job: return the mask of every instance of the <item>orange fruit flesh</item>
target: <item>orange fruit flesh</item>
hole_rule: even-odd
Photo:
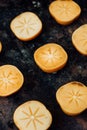
[[[4,65],[0,67],[0,96],[8,96],[17,91],[21,88],[24,81],[24,79],[23,74],[17,69],[18,68],[12,65]]]
[[[87,97],[87,89],[85,85],[81,83],[77,82],[71,82],[69,83],[68,83],[59,88],[56,93],[56,98],[61,108],[65,114],[70,115],[72,116],[77,115],[82,112],[87,108],[87,101],[86,103]]]
[[[68,58],[67,54],[63,48],[59,45],[54,43],[50,43],[48,44],[47,44],[37,49],[34,54],[34,58],[37,65],[44,71],[49,73],[54,72],[62,68],[63,68],[66,63]]]
[[[72,0],[68,1],[68,0],[63,1],[59,0],[55,0],[57,1],[52,2],[49,7],[49,11],[50,13],[59,24],[63,25],[67,25],[71,23],[77,18],[78,18],[81,12],[81,9],[79,5],[73,1]]]
[[[87,56],[87,24],[85,24],[81,26],[73,32],[72,37],[72,42],[74,46],[77,50],[78,51],[82,54]]]

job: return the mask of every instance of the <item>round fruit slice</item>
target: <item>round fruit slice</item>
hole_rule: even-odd
[[[35,14],[31,12],[25,12],[19,15],[15,18],[13,19],[10,25],[11,29],[18,39],[19,38],[21,40],[25,41],[32,40],[33,39],[39,35],[42,29],[42,23],[38,16]]]
[[[71,23],[80,15],[81,11],[81,9],[79,5],[73,1],[71,0],[72,1],[68,0],[62,0],[64,1],[60,0],[55,0],[57,1],[52,2],[49,7],[49,11],[50,13],[57,22],[62,25],[67,25]]]
[[[21,130],[47,130],[50,126],[52,122],[52,118],[51,114],[43,104],[38,101],[34,101],[34,100],[32,101],[28,101],[25,103],[19,106],[15,111],[13,117],[14,122],[17,127]]]
[[[6,96],[10,95],[15,92],[17,91],[21,88],[24,81],[23,75],[18,69],[18,68],[12,65],[4,65],[0,67],[0,96]]]
[[[75,81],[68,83],[59,88],[56,93],[56,98],[60,106],[65,114],[73,116],[74,115],[76,115],[84,111],[87,107],[87,100],[86,102],[87,98],[87,87],[83,84],[79,82]]]
[[[48,72],[49,73],[57,71],[64,67],[67,61],[68,57],[66,51],[62,48],[63,47],[55,43],[48,43],[50,44],[46,44],[37,49],[34,54],[34,58],[36,63],[44,72]]]
[[[87,24],[85,24],[81,26],[73,32],[72,37],[72,42],[74,46],[77,50],[78,51],[82,54],[87,56]]]

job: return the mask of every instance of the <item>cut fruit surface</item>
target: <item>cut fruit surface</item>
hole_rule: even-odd
[[[31,40],[37,37],[40,33],[42,29],[42,23],[38,16],[35,14],[31,12],[25,12],[15,17],[11,22],[10,26],[12,31],[16,36],[18,38],[21,40],[26,41]]]
[[[56,94],[56,98],[60,106],[65,114],[73,116],[74,115],[80,114],[82,112],[87,108],[87,100],[86,102],[87,98],[87,87],[83,84],[79,82],[75,81],[68,83],[62,86],[57,90]]]
[[[50,126],[52,122],[52,118],[51,114],[47,109],[41,102],[33,100],[34,101],[28,101],[18,107],[15,111],[13,117],[13,119],[17,127],[21,130],[47,130]]]
[[[62,25],[67,25],[71,23],[77,18],[78,18],[79,14],[80,16],[81,10],[81,9],[79,5],[72,0],[62,0],[64,1],[60,0],[55,0],[57,1],[54,1],[50,4],[49,9],[49,11],[50,13],[57,22]]]
[[[8,96],[19,90],[21,88],[24,81],[24,79],[23,75],[18,69],[18,68],[12,65],[4,65],[0,67],[0,96]]]
[[[63,48],[63,47],[55,43],[50,43],[46,44],[37,49],[34,54],[34,58],[36,63],[44,72],[48,72],[49,73],[57,71],[64,67],[67,61],[68,57],[67,53],[66,52]]]
[[[80,53],[87,56],[87,24],[85,24],[81,26],[73,32],[72,37],[72,42],[74,46],[77,50],[78,52],[79,50],[79,54]]]

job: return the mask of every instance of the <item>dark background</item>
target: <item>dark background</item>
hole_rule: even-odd
[[[81,6],[82,12],[79,18],[70,25],[66,26],[59,25],[51,16],[48,9],[49,5],[52,1],[53,0],[0,0],[0,39],[2,43],[3,48],[1,53],[0,56],[0,65],[11,64],[17,66],[23,74],[25,79],[24,82],[23,86],[19,91],[12,95],[7,97],[0,97],[0,130],[18,130],[13,121],[13,114],[16,108],[21,104],[29,100],[38,100],[42,102],[50,111],[51,112],[53,117],[53,121],[51,126],[48,130],[87,130],[87,111],[85,111],[81,114],[77,116],[73,117],[68,116],[63,113],[58,104],[56,100],[55,94],[58,88],[64,84],[68,82],[76,80],[81,82],[87,85],[87,57],[82,55],[78,52],[76,50],[73,46],[72,43],[71,38],[73,31],[79,27],[81,25],[87,23],[87,1],[85,0],[77,0],[76,2]],[[69,57],[66,66],[61,70],[55,73],[51,74],[44,73],[35,63],[33,57],[34,51],[39,47],[50,42],[54,42],[60,44],[67,52]],[[14,35],[10,29],[10,23],[13,18],[24,11],[31,11],[37,14],[41,20],[43,24],[43,29],[41,34],[35,39],[31,41],[24,42],[17,39]]]

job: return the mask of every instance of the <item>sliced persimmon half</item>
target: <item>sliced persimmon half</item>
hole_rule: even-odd
[[[2,50],[2,43],[0,41],[0,53]]]
[[[87,24],[85,24],[81,26],[73,32],[72,37],[72,42],[74,46],[77,50],[78,52],[82,54],[87,56]]]
[[[45,72],[50,73],[55,72],[61,69],[65,66],[66,62],[67,62],[68,56],[66,52],[63,48],[63,47],[55,43],[49,43],[47,44],[46,44],[40,47],[35,51],[34,55],[34,59],[37,65]]]
[[[87,98],[87,88],[83,83],[75,81],[71,82],[70,82],[62,86],[57,90],[56,95],[57,102],[58,102],[61,108],[65,114],[72,116],[77,115],[84,111],[87,107],[87,100],[86,102]]]
[[[0,96],[8,96],[19,90],[22,86],[24,81],[24,79],[23,75],[17,67],[12,65],[4,65],[0,67]]]
[[[10,25],[10,27],[12,31],[18,39],[25,41],[31,40],[37,37],[40,33],[42,29],[42,23],[40,19],[35,13],[31,12],[24,12],[14,18],[11,22]]]
[[[67,25],[71,23],[77,18],[78,18],[81,12],[81,8],[80,7],[77,3],[72,0],[55,0],[57,1],[53,1],[49,6],[49,11],[52,16],[59,24],[63,25]]]
[[[21,130],[47,130],[50,126],[52,122],[52,116],[48,109],[46,108],[44,104],[38,101],[34,100],[30,101],[28,101],[19,106],[15,111],[13,117],[14,122],[17,127]]]

